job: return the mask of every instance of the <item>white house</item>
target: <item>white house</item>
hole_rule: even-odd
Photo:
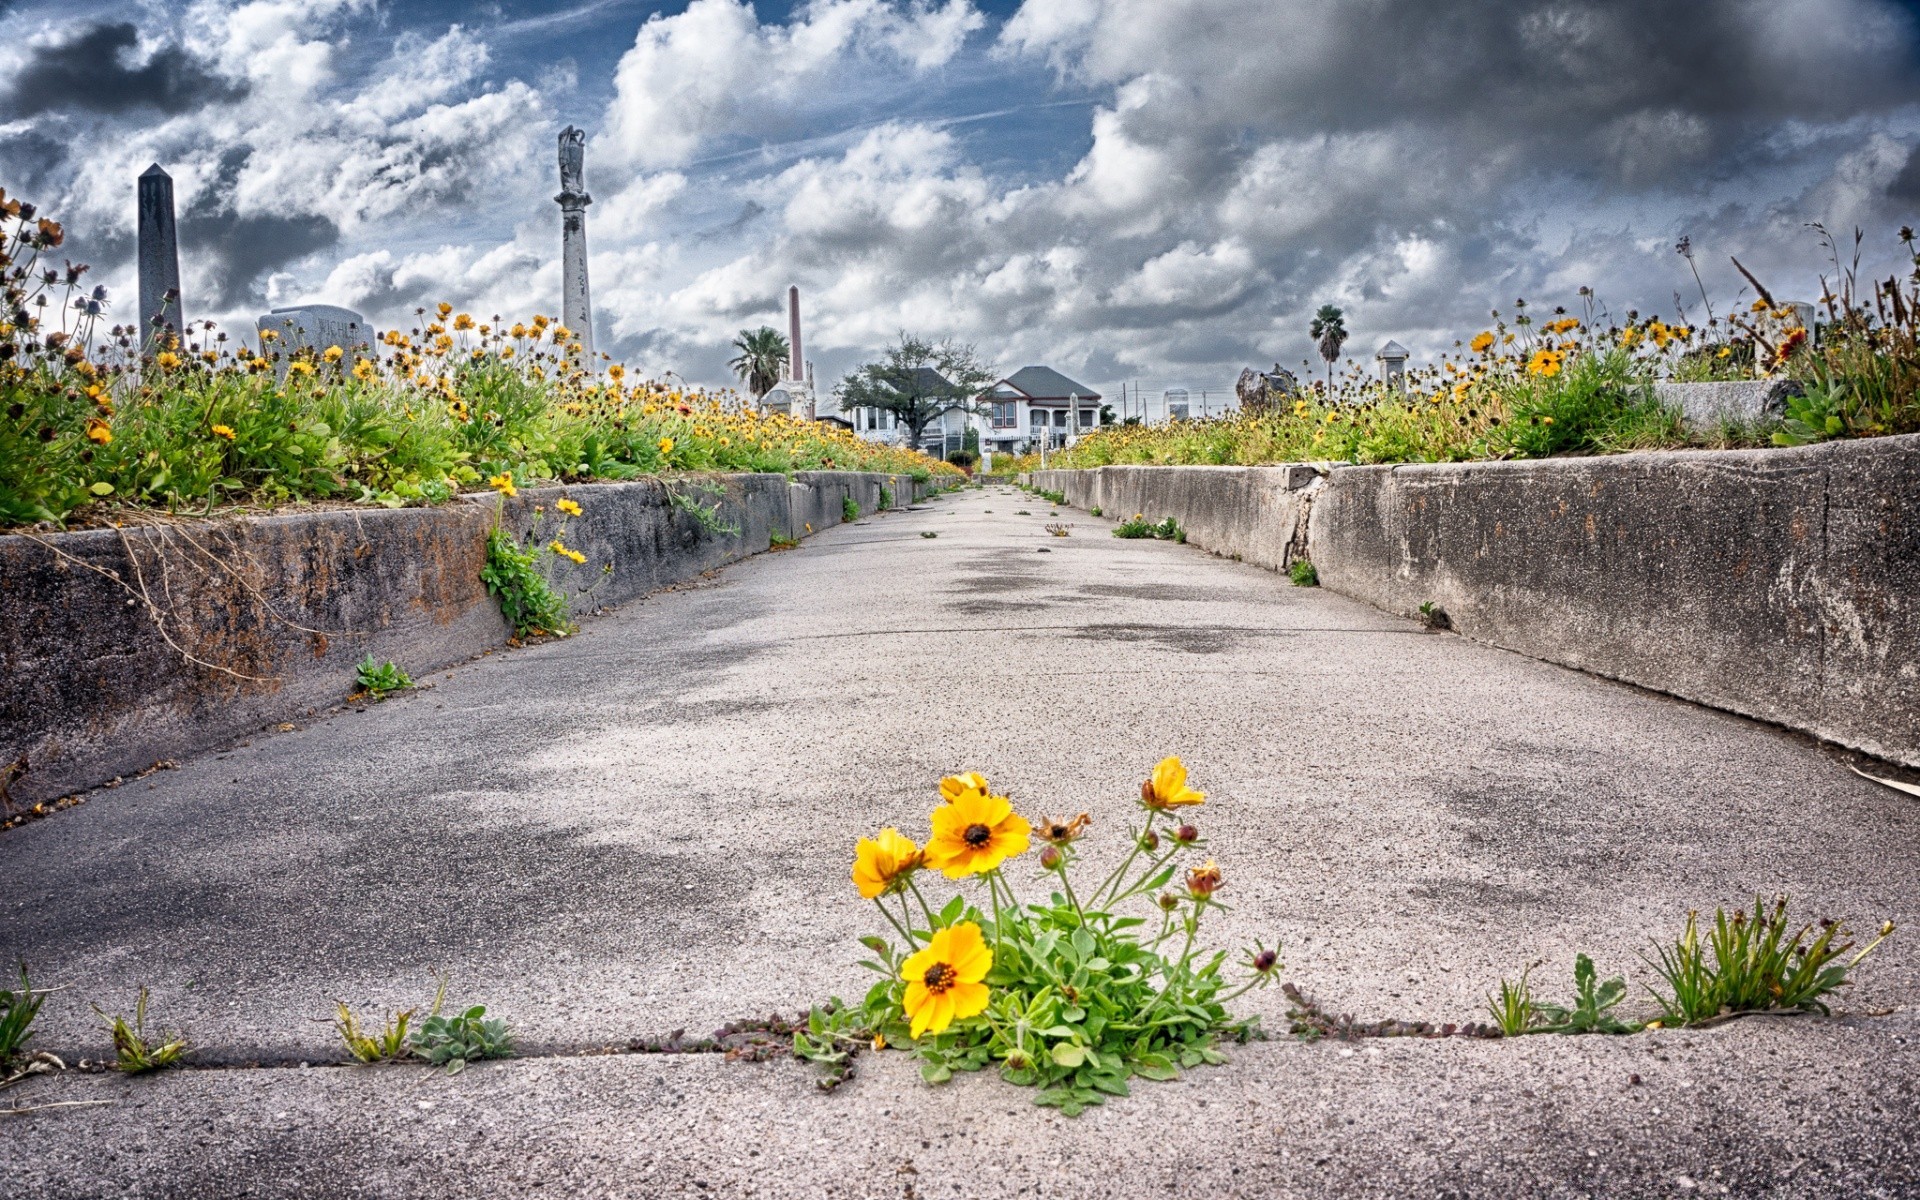
[[[1068,444],[1081,434],[1099,427],[1102,395],[1046,366],[1026,366],[996,384],[980,397],[989,406],[981,436],[981,450],[1002,453],[1023,453],[1039,449],[1043,442],[1051,448]]]

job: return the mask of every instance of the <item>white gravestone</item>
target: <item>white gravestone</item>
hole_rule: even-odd
[[[371,356],[376,338],[375,332],[359,313],[337,306],[316,304],[278,308],[257,319],[257,329],[261,335],[262,350],[277,349],[288,356],[302,347],[320,355],[336,345],[350,358]],[[274,340],[270,341],[263,335],[274,333]]]

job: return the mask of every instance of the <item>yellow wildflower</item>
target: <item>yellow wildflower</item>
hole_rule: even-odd
[[[934,932],[927,946],[902,963],[901,978],[907,985],[902,1004],[910,1023],[910,1034],[915,1040],[928,1033],[942,1033],[954,1020],[974,1017],[986,1009],[990,995],[983,981],[994,961],[977,924],[966,921]]]
[[[517,489],[510,474],[504,473],[489,477],[488,485],[508,497],[517,496]]]
[[[873,899],[885,894],[903,890],[912,872],[923,865],[921,852],[915,843],[898,832],[894,827],[883,829],[875,839],[858,839],[851,877],[863,898]]]
[[[232,428],[224,424],[215,424],[211,426],[211,432],[215,435],[226,440],[231,441],[235,440],[236,434]]]
[[[1030,824],[1013,812],[1008,799],[969,790],[932,813],[932,834],[925,852],[927,864],[942,871],[949,879],[958,879],[995,869],[1008,858],[1024,853],[1030,845]]]
[[[88,418],[85,429],[85,437],[89,440],[103,446],[110,444],[113,439],[110,427],[107,422],[99,418]]]
[[[576,517],[582,514],[581,506],[571,499],[563,498],[556,503],[556,508],[561,512],[567,515]]]
[[[661,437],[657,444],[659,452],[663,457],[670,456],[674,450],[675,444],[674,440],[670,437]]]
[[[331,345],[324,351],[322,356],[325,361],[330,364],[338,363],[344,356],[344,351],[339,345]]]
[[[1476,353],[1484,353],[1491,349],[1495,340],[1494,334],[1490,331],[1484,331],[1474,337],[1470,343],[1470,348]]]
[[[1179,807],[1202,804],[1206,795],[1187,787],[1187,772],[1179,756],[1168,756],[1157,764],[1150,778],[1143,782],[1141,789],[1141,801],[1146,807],[1163,811]]]

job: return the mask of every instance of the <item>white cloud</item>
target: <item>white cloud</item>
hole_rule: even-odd
[[[921,0],[906,5],[890,0],[815,0],[798,10],[791,24],[762,24],[748,0],[693,0],[682,13],[649,17],[615,71],[616,95],[606,114],[607,132],[599,142],[619,164],[683,165],[712,141],[733,137],[761,138],[797,130],[806,116],[838,103],[865,62],[890,57],[922,72],[947,64],[984,20],[969,0],[948,0],[937,8]]]

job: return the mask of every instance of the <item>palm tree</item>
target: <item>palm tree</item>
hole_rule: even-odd
[[[1320,355],[1327,364],[1328,374],[1328,393],[1331,397],[1331,375],[1334,362],[1339,358],[1342,345],[1349,335],[1344,325],[1342,309],[1330,304],[1323,304],[1313,318],[1310,327],[1310,335],[1317,345]]]
[[[789,357],[789,346],[786,338],[771,327],[763,326],[754,331],[742,330],[731,345],[742,352],[727,364],[739,377],[756,400],[778,384]]]

